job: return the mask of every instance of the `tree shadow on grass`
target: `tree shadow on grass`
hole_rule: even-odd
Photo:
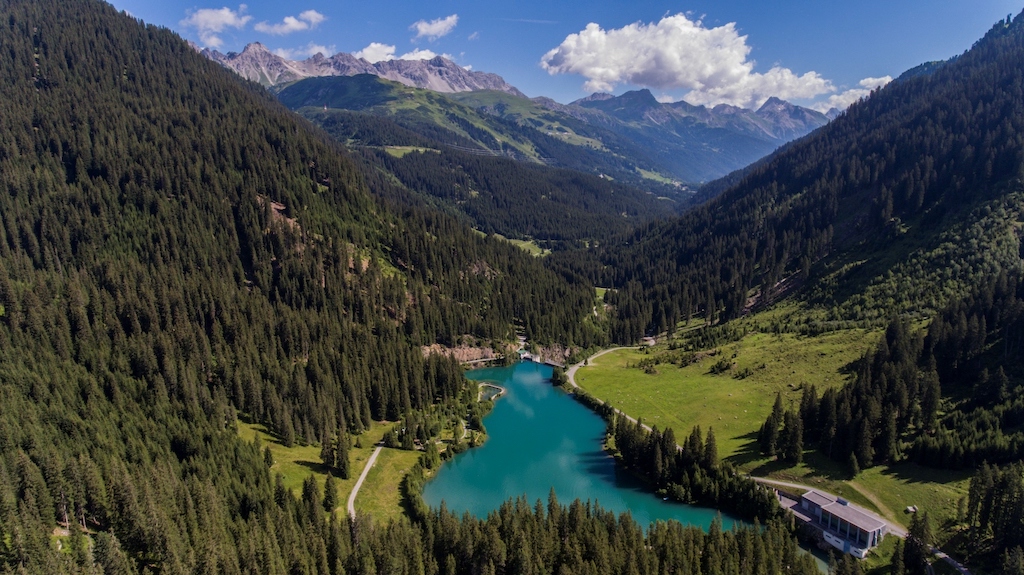
[[[738,467],[742,467],[764,458],[760,451],[760,447],[757,440],[758,433],[753,431],[739,437],[745,441],[739,449],[732,455],[726,458],[726,461]]]
[[[886,467],[881,473],[895,480],[911,484],[918,483],[932,484],[936,483],[943,484],[960,481],[971,478],[974,474],[972,470],[963,470],[941,469],[925,467],[913,462],[904,462]]]
[[[314,473],[326,475],[330,469],[321,462],[316,462],[304,460],[294,460],[295,464],[305,468]]]

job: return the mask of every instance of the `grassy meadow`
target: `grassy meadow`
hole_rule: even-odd
[[[658,364],[650,374],[634,366],[659,351],[660,347],[644,350],[621,350],[601,356],[576,373],[576,382],[587,391],[629,414],[662,429],[671,426],[678,436],[688,434],[693,425],[700,425],[704,432],[713,426],[721,456],[743,464],[757,455],[753,443],[757,431],[771,410],[776,393],[781,392],[785,401],[798,403],[804,385],[815,385],[819,391],[846,383],[852,363],[877,342],[879,331],[849,330],[815,337],[806,337],[793,334],[751,334],[739,341],[721,346],[711,353],[699,354],[696,363],[682,367],[669,363]],[[713,374],[710,368],[723,359],[730,361],[734,367],[721,374]],[[734,377],[748,369],[750,374],[740,380]]]
[[[931,469],[909,463],[869,468],[851,480],[845,466],[826,458],[808,445],[803,464],[796,466],[762,457],[755,442],[758,430],[771,411],[776,393],[781,393],[786,406],[798,405],[804,386],[815,385],[819,394],[827,388],[841,386],[852,379],[855,361],[875,346],[881,336],[880,330],[848,329],[811,337],[788,333],[750,333],[738,341],[697,353],[693,364],[660,363],[644,368],[654,356],[669,357],[671,353],[663,343],[652,348],[618,350],[594,359],[576,373],[576,382],[588,392],[648,424],[662,428],[671,427],[681,441],[696,424],[705,432],[713,427],[720,455],[750,474],[810,485],[835,493],[903,525],[909,525],[910,515],[903,511],[911,504],[929,512],[937,531],[957,516],[958,501],[967,494],[971,473]],[[769,316],[760,314],[750,321],[750,325]],[[716,374],[724,361],[729,367]]]
[[[276,436],[270,433],[263,425],[246,423],[238,421],[238,436],[247,441],[253,441],[258,437],[262,446],[269,447],[275,461],[270,470],[272,475],[282,474],[284,484],[297,496],[301,496],[302,482],[312,473],[322,490],[326,480],[327,470],[320,461],[320,447],[316,445],[285,447]],[[415,462],[420,452],[403,452],[393,449],[384,449],[376,462],[374,470],[364,483],[357,498],[357,511],[364,498],[371,501],[386,500],[391,492],[397,492],[402,478]],[[349,479],[336,478],[338,487],[338,512],[344,514],[348,498],[359,476],[376,445],[394,424],[373,422],[370,429],[352,439],[354,445],[357,439],[363,448],[352,447],[349,454],[351,474]],[[410,463],[398,471],[394,471],[395,462],[404,462],[407,458],[391,455],[396,452],[411,456]],[[382,464],[387,461],[392,473],[374,473]],[[401,509],[397,499],[393,511],[386,512],[387,517],[399,513]]]

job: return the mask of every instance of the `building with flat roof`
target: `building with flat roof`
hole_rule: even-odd
[[[821,529],[826,542],[843,552],[864,558],[870,549],[880,544],[888,530],[887,525],[878,518],[850,504],[847,500],[814,490],[810,490],[801,497],[800,506],[804,513]]]

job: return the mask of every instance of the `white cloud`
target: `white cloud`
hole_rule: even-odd
[[[865,78],[859,82],[860,88],[853,88],[837,94],[833,94],[826,100],[812,104],[810,107],[820,112],[825,113],[834,108],[840,110],[844,110],[860,99],[868,96],[872,90],[884,86],[894,79],[889,75],[878,78]]]
[[[290,16],[286,16],[281,23],[275,24],[270,24],[265,21],[257,23],[253,28],[258,31],[275,35],[284,35],[299,31],[307,30],[315,27],[326,19],[324,15],[314,10],[307,10],[300,13],[298,17]]]
[[[292,48],[281,48],[274,50],[275,54],[284,58],[293,60],[301,58],[307,58],[319,53],[325,56],[329,56],[337,52],[335,45],[327,46],[318,44],[311,42],[304,47]]]
[[[721,103],[754,108],[773,95],[784,99],[811,98],[833,91],[832,83],[813,71],[800,75],[776,65],[764,73],[753,72],[755,62],[748,59],[751,49],[732,23],[707,29],[700,20],[692,21],[683,14],[663,17],[658,23],[634,23],[619,29],[606,30],[591,22],[581,32],[567,36],[561,44],[543,55],[541,66],[551,74],[574,73],[588,78],[583,87],[589,91],[612,91],[618,84],[630,84],[662,90],[689,90],[684,99],[693,104],[715,105]]]
[[[402,55],[397,58],[401,60],[429,60],[438,56],[438,54],[430,50],[422,49],[417,49]],[[444,54],[445,58],[451,59],[450,55]]]
[[[353,56],[364,59],[371,63],[394,59],[394,54],[396,46],[376,42],[372,42],[371,44],[359,51],[353,53]]]
[[[224,43],[218,34],[229,28],[241,29],[251,20],[252,16],[243,14],[248,10],[246,4],[241,4],[237,11],[225,7],[218,9],[205,8],[197,10],[178,23],[184,27],[196,29],[203,44],[213,48],[218,48]]]
[[[467,39],[473,41],[471,40],[475,40],[479,39],[479,32],[475,31],[469,35]]]
[[[421,20],[416,22],[409,27],[417,32],[414,39],[425,37],[432,41],[449,34],[456,26],[459,18],[457,14],[453,14],[447,17],[435,19],[431,21]]]

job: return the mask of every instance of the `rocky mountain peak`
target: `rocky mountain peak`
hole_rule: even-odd
[[[372,63],[347,53],[338,53],[329,57],[319,53],[301,61],[290,60],[277,55],[258,42],[254,42],[247,45],[242,52],[223,54],[215,50],[202,50],[205,56],[220,63],[246,78],[270,87],[310,77],[335,76],[350,76],[360,74],[371,74],[414,87],[448,93],[481,90],[496,90],[522,97],[526,96],[498,75],[467,70],[443,56],[437,56],[428,60],[388,60]]]

